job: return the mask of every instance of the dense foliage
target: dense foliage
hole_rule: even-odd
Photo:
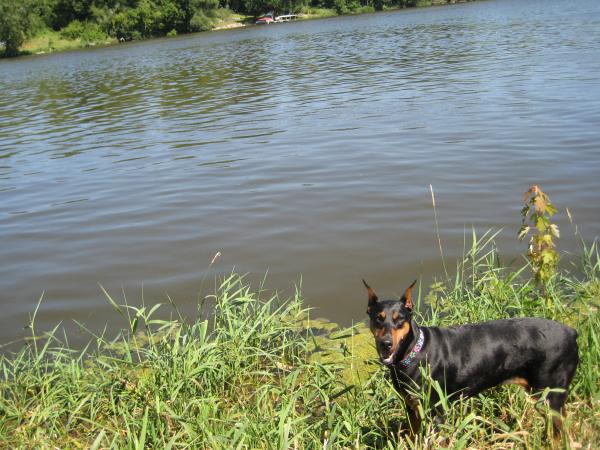
[[[4,52],[8,56],[16,55],[21,44],[30,36],[35,32],[39,25],[39,16],[35,15],[34,1],[28,0],[0,0],[0,43],[3,43],[5,48]]]
[[[10,56],[16,54],[24,40],[44,28],[59,31],[62,37],[70,39],[80,39],[85,42],[100,41],[109,37],[121,40],[139,39],[147,37],[207,30],[213,27],[213,18],[219,6],[219,0],[24,0],[0,0],[0,40],[4,45],[6,54]]]
[[[437,3],[444,3],[450,0],[0,0],[0,52],[4,46],[5,56],[15,56],[26,39],[45,30],[52,30],[65,39],[80,40],[84,43],[99,42],[109,39],[128,40],[210,30],[220,16],[219,12],[226,9],[255,17],[268,12],[278,14],[293,13],[312,8],[324,8],[340,14],[378,10],[395,7],[409,7]]]

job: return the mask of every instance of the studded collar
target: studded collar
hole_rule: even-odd
[[[414,359],[423,347],[425,339],[423,331],[419,328],[419,337],[416,343],[413,347],[411,351],[399,362],[400,365],[406,368],[411,364]]]

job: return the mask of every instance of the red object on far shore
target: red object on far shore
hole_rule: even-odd
[[[268,13],[263,16],[259,17],[256,21],[255,24],[260,25],[267,25],[274,22],[275,21],[272,13]]]

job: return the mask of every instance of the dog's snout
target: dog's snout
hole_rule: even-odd
[[[392,346],[392,340],[390,339],[385,339],[381,341],[380,344],[382,348],[383,349],[388,351],[391,350]]]

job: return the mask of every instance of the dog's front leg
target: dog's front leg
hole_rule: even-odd
[[[419,412],[418,405],[419,407],[418,401],[409,395],[405,396],[406,411],[407,411],[409,430],[410,434],[414,436],[420,432],[421,424],[421,416]]]
[[[411,435],[415,435],[420,432],[421,422],[421,418],[418,410],[408,407],[407,410],[409,423],[410,433]]]

